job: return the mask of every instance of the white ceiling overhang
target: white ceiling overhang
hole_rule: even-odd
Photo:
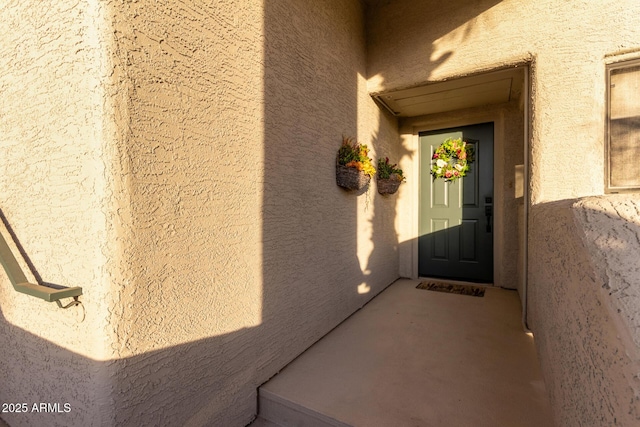
[[[519,99],[522,92],[524,73],[520,67],[472,76],[432,83],[405,89],[380,93],[371,95],[396,116],[401,117],[412,117],[504,103]]]

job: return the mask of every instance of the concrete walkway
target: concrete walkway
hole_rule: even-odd
[[[488,288],[484,297],[476,297],[441,293],[416,289],[417,280],[400,279],[289,365],[279,374],[260,388],[260,418],[251,426],[346,426],[387,427],[406,426],[541,427],[552,426],[549,405],[535,352],[533,338],[523,332],[519,297],[515,291]]]

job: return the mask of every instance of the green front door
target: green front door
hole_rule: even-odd
[[[419,261],[419,275],[423,277],[435,277],[487,283],[493,283],[493,123],[480,124],[420,133],[420,169],[419,237],[418,241]],[[442,179],[433,180],[430,171],[432,154],[447,137],[460,138],[475,146],[475,160],[466,176],[453,182],[446,182]]]

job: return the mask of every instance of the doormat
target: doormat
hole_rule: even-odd
[[[422,281],[417,287],[417,289],[421,289],[433,291],[465,295],[480,297],[484,297],[485,292],[485,288],[483,287],[468,285],[460,285],[437,281]]]

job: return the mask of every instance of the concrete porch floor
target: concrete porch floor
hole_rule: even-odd
[[[540,372],[532,338],[523,331],[518,292],[488,287],[483,298],[415,289],[420,280],[400,279],[304,353],[259,389],[259,418],[250,426],[365,426],[369,427],[404,426],[454,426],[541,427],[552,426],[549,404]]]

